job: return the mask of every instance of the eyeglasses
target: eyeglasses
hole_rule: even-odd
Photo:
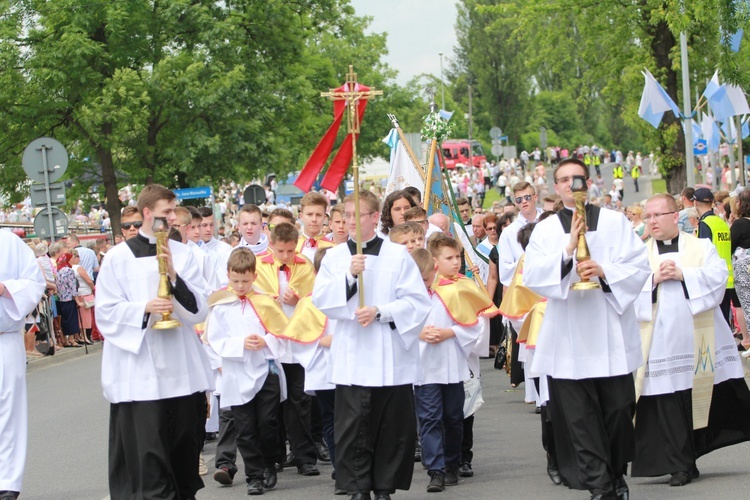
[[[351,213],[346,213],[345,211],[344,216],[344,218],[348,220],[353,219],[355,216],[355,214]],[[367,213],[361,213],[360,216],[361,217],[367,216],[372,214],[376,212],[369,212]]]
[[[571,181],[573,177],[571,176],[564,176],[566,177],[562,177],[555,179],[555,183],[557,184],[561,184],[566,183]]]
[[[487,226],[485,229],[485,231],[494,231],[496,230],[496,226]]]
[[[519,204],[523,202],[521,201],[530,201],[533,197],[534,195],[527,194],[527,195],[520,196],[515,198],[515,203]]]
[[[139,229],[142,227],[142,221],[136,221],[132,222],[126,222],[121,224],[122,228],[122,229],[129,230],[132,228]]]
[[[184,227],[190,226],[192,224],[173,224],[171,227],[179,230],[180,229]]]
[[[643,215],[642,218],[644,221],[648,221],[652,219],[652,218],[656,218],[661,216],[673,214],[678,213],[674,211],[669,212],[659,213]]]
[[[414,220],[410,222],[415,222],[420,224],[423,225],[429,225],[429,221],[427,220]]]

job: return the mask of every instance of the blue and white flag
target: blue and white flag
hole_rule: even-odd
[[[390,157],[390,165],[388,181],[386,187],[385,196],[394,191],[403,189],[410,186],[418,188],[420,192],[424,193],[425,180],[423,179],[422,174],[413,163],[405,145],[400,139],[397,129],[393,127],[388,136],[382,140],[391,148]]]
[[[702,95],[704,97],[708,99],[712,96],[719,90],[720,86],[718,75],[718,69],[714,74],[711,79],[708,83]]]
[[[714,119],[703,112],[701,126],[703,139],[706,140],[709,151],[714,152],[718,151],[721,143],[721,136],[719,128]]]
[[[673,100],[647,69],[643,74],[645,78],[645,83],[639,108],[638,115],[649,123],[655,128],[658,128],[665,112],[671,110],[678,119],[680,115],[679,109]]]
[[[739,52],[744,32],[741,28],[738,31],[729,36],[729,47],[732,52]]]
[[[712,110],[716,120],[722,122],[734,116],[750,113],[750,107],[749,107],[743,90],[737,86],[724,83],[709,97],[707,97],[708,103]]]

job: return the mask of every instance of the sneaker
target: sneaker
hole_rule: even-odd
[[[247,495],[264,495],[264,489],[262,481],[259,479],[253,479],[248,482],[247,489]]]
[[[444,478],[444,482],[446,486],[454,486],[458,484],[458,472],[459,466],[446,466],[445,476]]]
[[[473,477],[474,473],[472,469],[471,463],[465,462],[464,462],[460,467],[458,475],[461,477]]]
[[[208,468],[205,462],[204,458],[201,453],[199,457],[199,465],[198,469],[199,473],[200,476],[204,476],[208,474]]]
[[[422,460],[422,450],[421,445],[418,441],[415,448],[414,461],[415,462],[421,462]]]
[[[443,492],[445,489],[445,475],[440,471],[429,471],[428,474],[430,476],[430,480],[426,489],[427,492]]]
[[[214,473],[213,478],[214,480],[223,485],[230,485],[233,483],[233,479],[234,473],[231,473],[227,467],[221,467]]]

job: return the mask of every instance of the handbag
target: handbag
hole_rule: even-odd
[[[507,357],[507,349],[505,343],[501,343],[498,347],[496,351],[494,362],[494,368],[497,370],[503,370],[505,366]]]
[[[84,308],[89,309],[95,306],[95,298],[94,294],[90,294],[83,297]]]

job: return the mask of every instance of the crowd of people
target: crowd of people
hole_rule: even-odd
[[[87,248],[75,233],[51,245],[0,232],[0,243],[11,264],[0,272],[0,333],[26,333],[26,356],[34,356],[39,306],[53,296],[54,348],[63,349],[103,340],[102,385],[110,405],[109,482],[111,498],[194,498],[210,470],[200,453],[207,438],[218,440],[211,478],[220,485],[232,484],[240,472],[251,496],[278,487],[280,471],[289,468],[304,476],[319,476],[318,461],[331,462],[334,493],[356,499],[385,499],[412,486],[413,463],[423,465],[425,491],[439,493],[473,475],[473,423],[482,400],[480,358],[494,356],[508,367],[512,387],[524,386],[526,401],[536,406],[550,481],[590,492],[592,499],[629,499],[626,476],[669,476],[669,485],[682,486],[699,477],[697,458],[713,450],[750,439],[750,391],[745,383],[740,351],[750,352],[745,312],[750,305],[750,190],[727,193],[687,187],[677,198],[663,193],[624,208],[591,196],[593,164],[582,158],[560,158],[551,173],[554,193],[548,191],[546,168],[507,162],[455,174],[456,214],[428,213],[416,186],[380,195],[368,189],[339,201],[333,193],[307,192],[296,211],[269,198],[261,206],[242,203],[240,188],[230,183],[218,191],[220,208],[179,206],[172,190],[149,184],[121,211],[122,230],[112,245],[103,237]],[[21,375],[2,381],[3,403],[15,411],[0,415],[0,448],[14,450],[12,463],[0,463],[0,499],[17,497],[25,459],[25,391],[19,359],[21,336],[0,334],[12,349],[2,350],[3,366]],[[481,192],[502,187],[503,198],[484,210]],[[164,221],[170,230],[167,243],[158,242],[153,226]],[[580,212],[574,191],[585,192],[586,207]],[[171,297],[156,294],[163,279]]]

